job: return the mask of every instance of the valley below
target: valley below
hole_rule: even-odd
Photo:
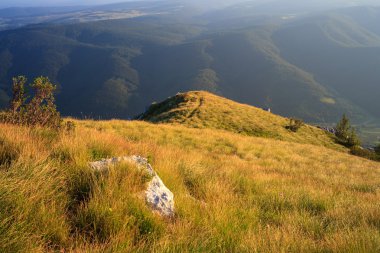
[[[297,11],[288,20],[289,12],[281,11],[273,15],[260,15],[250,9],[256,7],[237,4],[233,12],[229,8],[203,12],[187,4],[158,2],[148,6],[143,3],[129,3],[90,7],[6,9],[0,13],[5,31],[0,33],[0,107],[6,107],[10,98],[12,77],[23,74],[30,78],[43,75],[48,77],[60,87],[57,96],[58,107],[64,115],[82,118],[121,119],[131,118],[143,112],[153,102],[160,101],[175,93],[193,90],[203,90],[212,92],[240,102],[263,108],[269,108],[277,114],[289,117],[297,117],[311,123],[333,126],[344,112],[350,117],[368,145],[377,144],[379,122],[378,101],[380,75],[375,66],[379,66],[380,32],[375,25],[380,19],[380,10],[376,7],[353,7],[306,15]],[[11,20],[15,23],[9,28],[5,20]]]

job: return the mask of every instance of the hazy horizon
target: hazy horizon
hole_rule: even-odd
[[[38,0],[5,0],[0,3],[0,8],[17,7],[42,7],[47,6],[45,7],[56,6],[68,6],[87,5],[91,5],[108,4],[122,2],[131,2],[131,0],[120,0],[119,1],[115,0],[76,0],[78,1],[72,0]],[[141,0],[132,0],[133,1],[143,1]]]
[[[205,7],[211,7],[215,8],[246,2],[257,4],[259,6],[273,6],[277,7],[277,5],[301,6],[305,7],[309,6],[311,8],[315,6],[322,7],[320,6],[331,7],[341,7],[365,5],[379,5],[380,3],[376,0],[354,0],[350,1],[344,0],[310,0],[306,4],[304,0],[205,0],[183,0],[183,2],[187,2],[195,5],[199,5]],[[177,1],[175,0],[3,0],[0,4],[0,8],[19,7],[49,7],[70,6],[93,5],[98,5],[127,2],[139,2],[143,1],[148,2],[169,1]]]

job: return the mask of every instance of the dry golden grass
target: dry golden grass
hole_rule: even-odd
[[[380,252],[380,164],[352,156],[346,153],[321,146],[247,136],[225,131],[209,129],[193,129],[178,125],[163,125],[140,122],[114,121],[75,121],[76,129],[73,133],[57,133],[42,129],[31,129],[7,125],[0,125],[0,247],[0,252],[40,252],[65,250],[71,252]],[[107,176],[94,174],[88,167],[88,162],[101,158],[133,154],[148,157],[153,166],[168,187],[175,194],[176,216],[173,220],[162,219],[149,211],[140,195],[144,182],[143,177],[128,164],[115,168]]]
[[[289,131],[285,128],[289,125],[289,119],[274,114],[252,106],[239,103],[204,91],[192,91],[194,92],[181,93],[162,102],[152,106],[144,116],[144,120],[157,123],[166,123],[183,125],[194,128],[219,129],[250,136],[263,137],[300,143],[318,145],[340,150],[343,150],[342,146],[336,144],[332,135],[318,128],[309,125],[305,125],[296,132]]]

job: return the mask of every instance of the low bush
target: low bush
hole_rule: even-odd
[[[374,148],[375,152],[379,157],[380,155],[380,144]]]
[[[352,148],[360,146],[361,142],[359,138],[356,133],[355,129],[351,126],[350,121],[346,115],[343,115],[341,119],[337,124],[335,128],[336,130],[335,137],[336,135],[337,141],[337,142],[349,148]]]
[[[350,149],[351,154],[361,157],[366,158],[371,160],[380,161],[380,157],[375,152],[358,146],[355,146]]]
[[[60,114],[56,108],[54,94],[56,88],[47,77],[38,77],[28,86],[28,90],[24,89],[27,82],[26,77],[21,76],[13,78],[13,97],[10,106],[8,110],[0,114],[0,122],[30,126],[39,126],[52,128],[56,129],[60,128],[61,122]]]
[[[289,124],[286,128],[291,131],[293,132],[297,132],[304,124],[304,122],[300,119],[294,118],[290,118],[289,120]]]

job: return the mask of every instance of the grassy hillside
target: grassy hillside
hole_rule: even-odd
[[[68,252],[294,252],[377,252],[380,247],[380,193],[380,164],[372,162],[319,146],[246,136],[224,131],[204,129],[193,129],[177,125],[155,125],[143,122],[109,121],[76,121],[76,130],[71,133],[59,133],[37,128],[31,129],[7,125],[0,126],[0,252],[50,252],[64,250]],[[98,175],[91,172],[87,163],[101,158],[133,154],[148,157],[156,171],[175,195],[176,215],[172,220],[163,219],[151,213],[139,196],[144,184],[140,174],[130,165],[117,166],[107,175]]]
[[[142,115],[140,119],[157,123],[164,123],[179,124],[195,128],[207,128],[225,130],[250,136],[255,136],[271,138],[281,140],[319,145],[341,150],[344,149],[339,145],[335,144],[333,136],[315,127],[308,125],[302,127],[295,133],[285,129],[289,124],[289,119],[274,114],[252,106],[241,104],[207,92],[201,91],[181,93],[158,104],[154,104]]]

